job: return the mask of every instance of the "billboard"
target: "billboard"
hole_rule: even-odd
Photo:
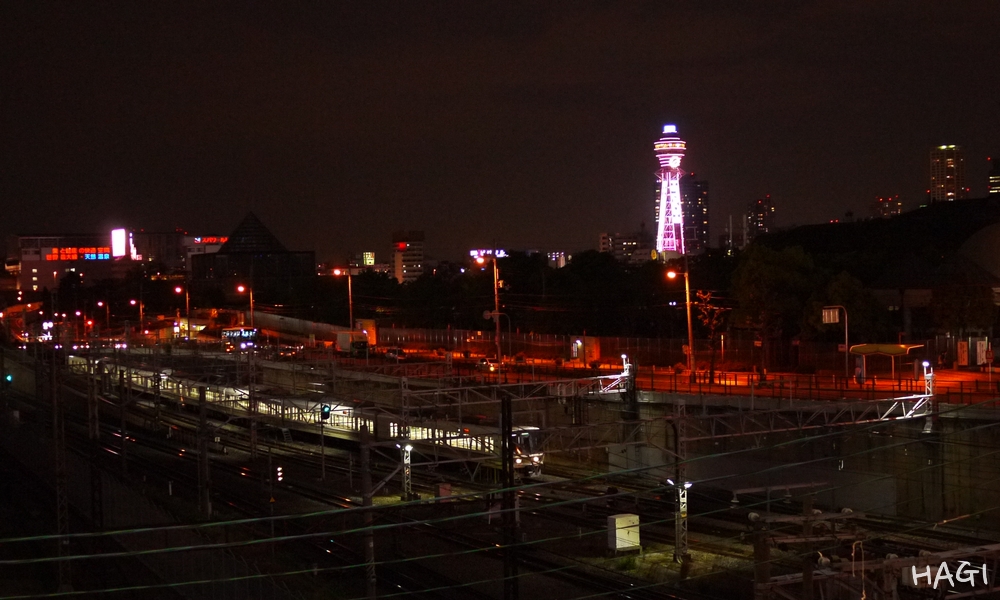
[[[127,252],[127,241],[126,230],[123,228],[112,230],[111,235],[112,256],[118,258],[126,256]]]

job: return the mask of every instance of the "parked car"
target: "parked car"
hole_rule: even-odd
[[[400,360],[405,358],[405,352],[402,348],[398,347],[390,347],[385,350],[385,358],[392,360]]]

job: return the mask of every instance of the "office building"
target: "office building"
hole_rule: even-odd
[[[31,291],[57,288],[61,279],[68,273],[75,273],[89,281],[94,281],[123,275],[125,270],[115,265],[121,258],[132,259],[124,252],[127,237],[123,228],[120,235],[122,256],[112,255],[112,234],[108,232],[101,234],[29,235],[12,236],[8,241],[7,255],[9,259],[6,266],[8,273],[17,276],[17,289]]]
[[[289,251],[253,213],[249,213],[215,253],[191,254],[191,285],[196,293],[221,295],[231,304],[249,303],[249,294],[238,293],[238,285],[251,289],[259,310],[295,314],[295,310],[305,310],[315,297],[316,265],[314,251]]]
[[[965,199],[968,191],[965,187],[964,155],[961,147],[954,145],[942,145],[930,150],[930,201],[935,202]]]
[[[616,233],[612,234],[608,233],[604,233],[600,235],[599,247],[599,251],[612,254],[615,259],[624,262],[628,262],[631,258],[633,254],[639,250],[641,242],[639,233],[626,234]],[[648,258],[648,250],[645,258]]]
[[[424,246],[424,231],[397,231],[392,234],[393,252],[393,275],[400,284],[416,281],[424,272],[425,265]]]
[[[773,231],[775,223],[775,207],[771,198],[770,194],[749,204],[747,214],[745,242],[750,242],[758,236]]]
[[[710,240],[709,235],[710,224],[709,219],[709,185],[707,181],[695,179],[695,173],[691,172],[680,181],[680,188],[683,212],[683,221],[685,226],[684,237],[685,251],[691,254],[698,254],[704,251],[709,245]]]
[[[560,268],[565,267],[568,261],[569,257],[565,251],[551,251],[546,254],[549,266],[555,268]]]
[[[902,203],[898,195],[876,198],[871,207],[871,216],[874,218],[886,218],[898,215],[902,213]]]

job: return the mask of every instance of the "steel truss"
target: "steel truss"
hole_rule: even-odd
[[[857,425],[927,417],[931,415],[931,397],[926,395],[916,395],[897,398],[843,402],[816,402],[802,403],[794,407],[763,410],[740,411],[733,413],[705,414],[687,414],[687,441],[711,440],[734,437],[753,436],[839,426]]]
[[[595,423],[579,422],[570,425],[550,427],[539,421],[541,450],[551,453],[569,453],[603,448],[611,444],[646,444],[666,427],[680,425],[677,430],[684,442],[754,436],[930,417],[932,413],[931,396],[924,394],[885,399],[831,402],[796,402],[785,408],[716,412],[684,401],[687,411],[672,411],[656,417],[627,422],[619,417]],[[514,407],[515,421],[526,425],[535,416],[544,414],[547,402],[567,402],[614,406],[624,401],[627,378],[615,375],[552,381],[466,385],[458,387],[414,389],[409,378],[397,379],[398,407],[379,401],[379,408],[398,410],[404,418],[416,418],[442,412],[459,419],[487,407],[499,408],[504,399],[510,399]],[[318,424],[319,405],[332,401],[295,399],[294,405],[282,398],[257,394],[259,416]],[[208,402],[238,413],[251,411],[246,389],[208,384]],[[203,383],[161,375],[160,394],[189,401],[197,397],[197,387]],[[131,375],[140,387],[150,389],[154,373],[145,369],[131,369]],[[350,416],[351,423],[343,423],[344,428],[356,431],[367,417]],[[123,365],[112,365],[105,359],[108,371],[127,370]],[[673,403],[663,402],[664,409],[683,400],[675,395]],[[666,448],[659,448],[670,456],[677,457],[678,453]],[[648,411],[655,403],[643,402],[639,405]],[[622,433],[637,430],[640,435]],[[380,395],[390,390],[378,390]],[[612,408],[610,413],[621,414]]]

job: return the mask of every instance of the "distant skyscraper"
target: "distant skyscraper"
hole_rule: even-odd
[[[902,214],[902,203],[899,199],[899,195],[887,197],[880,197],[875,200],[872,207],[872,217],[877,218],[886,218],[897,215]]]
[[[988,194],[1000,194],[1000,162],[996,159],[989,159],[992,164],[992,168],[989,173],[988,184]]]
[[[417,280],[424,272],[424,231],[399,231],[394,233],[392,237],[393,247],[393,274],[398,283],[405,283]]]
[[[687,148],[685,142],[677,136],[677,129],[675,125],[664,125],[663,136],[653,145],[660,167],[657,173],[658,186],[656,215],[657,227],[655,250],[660,253],[669,252],[684,254],[685,250],[684,239],[684,216],[679,182],[684,173],[679,166]]]
[[[709,186],[707,181],[701,180],[695,180],[695,173],[692,172],[682,179],[680,183],[685,229],[685,245],[687,253],[696,254],[702,252],[709,246]]]
[[[747,233],[746,237],[747,241],[751,241],[759,235],[767,233],[773,230],[774,226],[774,220],[775,208],[770,195],[768,195],[749,204],[747,215]]]
[[[930,150],[930,201],[950,201],[967,198],[964,177],[964,155],[961,147],[954,145],[943,145]]]

